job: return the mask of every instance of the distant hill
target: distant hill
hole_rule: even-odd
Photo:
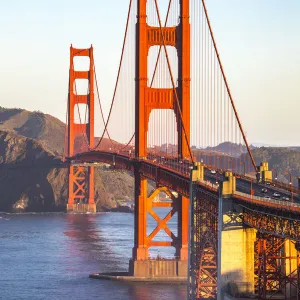
[[[12,109],[0,107],[0,130],[6,130],[14,132],[22,136],[33,139],[40,142],[42,144],[48,149],[52,151],[57,156],[62,156],[64,152],[66,128],[65,123],[50,115],[37,111],[31,112],[23,109],[15,108]],[[75,141],[75,150],[82,151],[87,150],[86,142],[82,135],[78,135]],[[112,147],[111,142],[106,138],[102,138],[101,147],[107,148]],[[114,148],[118,149],[122,147],[119,143],[113,141]],[[95,136],[95,145],[99,142],[100,138]]]
[[[208,151],[213,151],[221,153],[227,154],[234,157],[238,157],[242,154],[247,152],[247,149],[245,145],[228,142],[224,142],[214,147],[208,147],[204,149]]]
[[[300,175],[300,149],[297,150],[288,148],[276,147],[260,147],[262,148],[257,148],[252,151],[255,160],[257,164],[263,161],[269,161],[269,169],[275,168],[278,173],[278,179],[287,183],[289,180],[289,176],[283,173],[290,172],[294,178],[299,177]],[[295,180],[294,183],[295,185]]]
[[[229,142],[225,142],[213,147],[202,148],[198,148],[195,146],[191,146],[191,150],[195,153],[211,153],[215,155],[229,155],[234,157],[238,157],[243,153],[247,152],[247,150],[245,146],[241,144],[237,144]],[[172,153],[176,153],[177,151],[177,145],[171,144],[163,144],[160,146],[154,146],[154,148],[159,154],[159,152],[171,155]]]
[[[20,135],[25,137],[34,139],[42,143],[56,155],[62,155],[64,146],[65,124],[58,119],[50,115],[39,112],[31,112],[26,110],[20,109],[9,109],[0,107],[0,130],[7,130],[12,131]]]
[[[22,211],[59,211],[64,209],[67,201],[68,177],[66,168],[54,168],[48,166],[61,161],[60,160],[63,154],[65,130],[65,124],[56,118],[40,112],[31,112],[20,109],[8,109],[0,107],[0,211],[9,211],[13,210]],[[105,210],[115,207],[117,200],[124,200],[128,201],[133,199],[133,178],[127,173],[118,170],[112,171],[106,170],[99,168],[95,168],[95,197],[98,211]],[[75,147],[81,148],[83,142],[82,138],[78,138],[75,143]],[[14,169],[15,164],[19,166],[31,166]],[[103,143],[108,143],[108,140],[104,139]]]

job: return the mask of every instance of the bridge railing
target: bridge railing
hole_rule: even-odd
[[[236,191],[235,190],[234,195],[240,196],[244,198],[248,198],[251,202],[251,200],[255,200],[257,202],[273,204],[279,207],[286,208],[290,208],[288,209],[300,211],[300,204],[291,202],[273,199],[268,199],[261,197],[247,194],[242,192]]]
[[[296,187],[292,185],[286,184],[276,180],[270,182],[272,185],[272,183],[276,185],[275,186],[282,189],[287,190],[289,191],[297,194],[300,195],[300,190]]]

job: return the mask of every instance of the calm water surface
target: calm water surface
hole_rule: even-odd
[[[98,214],[94,215],[48,214],[0,214],[0,299],[8,300],[17,299],[85,299],[146,300],[186,300],[186,290],[185,286],[126,283],[89,279],[88,274],[96,272],[119,271],[127,271],[133,243],[133,214],[119,213]]]

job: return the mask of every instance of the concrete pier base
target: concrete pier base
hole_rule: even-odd
[[[89,278],[104,280],[120,281],[127,282],[144,282],[158,284],[187,284],[187,278],[185,277],[167,277],[169,276],[164,277],[160,276],[161,277],[144,277],[130,276],[128,272],[114,272],[112,273],[97,273],[91,274],[90,273]]]
[[[130,260],[129,265],[129,275],[136,277],[145,277],[149,278],[164,277],[179,277],[187,279],[188,261],[184,261],[172,259],[159,259],[157,260]]]
[[[233,290],[234,288],[235,292],[231,291],[231,294],[254,294],[254,243],[256,236],[256,230],[249,228],[240,228],[242,229],[233,228],[232,230],[222,231],[222,247],[221,270],[221,288],[223,292],[229,292],[228,289]]]
[[[96,213],[96,204],[67,204],[67,213],[72,213],[70,212],[79,213]]]

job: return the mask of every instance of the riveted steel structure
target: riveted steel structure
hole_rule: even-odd
[[[216,299],[217,295],[218,277],[218,194],[211,191],[206,191],[198,187],[194,181],[191,188],[191,200],[190,241],[189,276],[188,299],[192,300],[197,299],[202,299],[206,298],[211,299]]]
[[[255,246],[255,288],[259,299],[271,299],[275,297],[284,297],[284,299],[291,299],[296,298],[296,292],[299,298],[299,253],[297,249],[298,245],[296,242],[280,238],[270,235],[263,234],[258,231]],[[295,247],[296,252],[292,254],[291,247]],[[287,243],[289,243],[289,247],[285,247]]]
[[[135,105],[136,109],[135,128],[135,156],[139,159],[147,158],[147,135],[150,112],[154,109],[170,109],[174,110],[177,122],[178,140],[178,155],[185,158],[189,156],[190,118],[190,43],[189,0],[180,0],[180,21],[178,26],[170,27],[152,27],[147,24],[147,0],[138,0],[137,5],[136,44],[136,101]],[[176,256],[183,261],[187,261],[188,255],[187,247],[188,245],[188,214],[189,200],[183,196],[179,196],[174,205],[178,213],[178,236],[176,237],[170,233],[166,224],[169,215],[163,220],[158,220],[150,209],[151,197],[148,198],[147,191],[147,179],[143,177],[140,173],[139,167],[135,167],[135,235],[133,253],[133,260],[136,261],[148,259],[148,248],[152,246],[168,246],[173,245],[176,249]],[[178,55],[178,70],[179,75],[177,87],[169,88],[152,88],[147,85],[148,80],[147,76],[148,72],[148,54],[150,47],[155,45],[165,47],[166,45],[176,47]],[[172,240],[172,242],[151,242],[152,237],[161,229],[165,230]],[[158,225],[154,232],[148,237],[146,233],[147,229],[147,213],[150,213],[158,223]],[[173,207],[172,214],[175,212]]]
[[[70,157],[76,154],[75,143],[77,135],[83,135],[86,140],[90,148],[94,148],[94,66],[93,49],[92,45],[89,49],[77,49],[70,46],[70,53],[69,85],[68,104],[68,139],[67,156]],[[94,200],[94,167],[91,166],[87,167],[69,165],[69,178],[68,203],[67,210],[70,211],[77,210],[77,204],[87,204],[79,207],[84,207],[83,211],[90,211],[95,212],[96,208]],[[89,69],[85,71],[75,70],[74,65],[74,58],[79,56],[84,57],[88,57],[90,61]],[[88,89],[84,95],[78,95],[76,80],[81,80],[83,79],[88,81]],[[75,119],[76,114],[79,113],[79,105],[81,104],[85,105],[88,113],[86,122],[80,119],[79,121]]]

